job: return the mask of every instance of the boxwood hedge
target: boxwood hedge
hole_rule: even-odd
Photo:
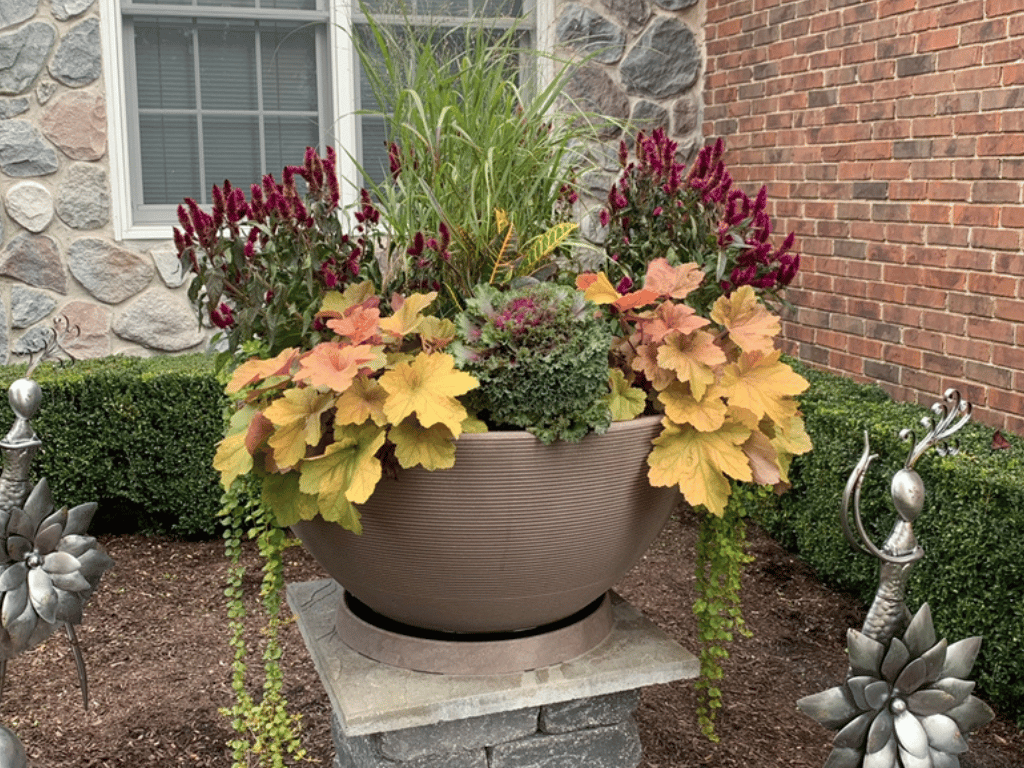
[[[913,571],[906,600],[912,611],[927,601],[932,610],[938,635],[953,641],[976,634],[985,637],[973,675],[984,698],[1024,726],[1024,441],[1008,435],[1009,448],[993,449],[993,430],[971,423],[960,434],[960,454],[942,457],[933,449],[915,464],[926,488],[925,508],[913,527],[926,554]],[[763,511],[763,523],[770,533],[809,563],[826,583],[855,592],[868,604],[878,586],[878,565],[874,558],[853,551],[842,535],[838,519],[845,482],[863,450],[865,429],[878,459],[871,465],[862,489],[861,514],[876,546],[885,541],[897,517],[888,492],[891,478],[906,460],[911,445],[899,439],[901,429],[914,428],[919,439],[927,431],[919,422],[932,413],[926,408],[892,402],[881,389],[824,373],[801,369],[812,385],[802,399],[802,408],[815,450],[795,460],[791,471],[792,489]]]
[[[220,505],[221,490],[211,464],[215,445],[222,433],[224,398],[209,357],[194,355],[145,359],[112,357],[64,366],[41,365],[32,376],[43,389],[42,405],[32,424],[44,445],[32,464],[35,477],[47,477],[58,504],[99,503],[90,532],[139,532],[192,538],[213,536],[217,531],[216,514]],[[0,382],[5,392],[12,381],[25,373],[25,366],[0,367]],[[0,408],[0,435],[5,434],[13,420],[13,412]]]

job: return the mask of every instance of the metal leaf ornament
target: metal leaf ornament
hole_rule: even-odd
[[[838,732],[825,768],[960,768],[959,755],[967,751],[966,735],[995,717],[991,708],[972,695],[975,684],[967,679],[982,643],[978,636],[949,645],[945,639],[937,642],[931,612],[926,602],[912,618],[905,602],[905,591],[911,568],[925,555],[914,534],[912,525],[924,508],[925,488],[913,465],[932,446],[942,455],[955,455],[957,449],[946,442],[970,419],[971,408],[954,389],[932,408],[939,420],[921,420],[928,430],[924,438],[914,445],[903,467],[893,478],[891,492],[898,517],[891,533],[880,548],[873,545],[860,519],[860,488],[873,457],[866,432],[864,451],[845,488],[840,518],[843,532],[852,547],[880,560],[879,586],[861,631],[848,629],[849,670],[845,684],[799,699],[797,708],[823,725]],[[913,433],[904,429],[900,437],[913,440]]]
[[[838,731],[825,768],[960,768],[959,755],[967,751],[966,734],[991,720],[995,713],[983,702],[972,695],[975,684],[967,679],[981,644],[981,637],[973,637],[948,646],[945,639],[937,642],[930,609],[925,603],[913,618],[903,638],[893,638],[888,647],[852,628],[848,632],[850,675],[845,684],[798,700],[799,709],[826,727]]]

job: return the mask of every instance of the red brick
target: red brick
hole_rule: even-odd
[[[1020,323],[1024,323],[1024,300],[1015,300],[1004,298],[996,299],[994,314],[996,318]]]
[[[923,311],[921,317],[921,323],[922,327],[929,330],[947,335],[961,336],[965,334],[966,330],[966,319],[964,316],[947,312]]]
[[[990,296],[1013,297],[1017,295],[1019,279],[1014,277],[1007,277],[993,274],[977,273],[971,273],[968,280],[968,289],[973,293],[982,294]]]
[[[936,226],[930,226],[926,228],[926,243],[930,246],[941,246],[945,248],[956,246],[962,247],[968,245],[968,230],[962,227]],[[948,267],[948,253],[946,259]]]
[[[914,285],[907,288],[907,304],[920,307],[925,307],[933,309],[945,309],[948,292],[944,290],[923,287]]]
[[[879,342],[869,339],[858,337],[853,337],[849,339],[849,345],[848,349],[849,353],[868,359],[879,359],[882,353],[883,345]]]
[[[980,181],[974,183],[972,187],[971,201],[975,203],[1019,203],[1021,198],[1021,184],[1012,182]]]
[[[1012,372],[1003,367],[999,367],[971,361],[965,364],[965,375],[973,382],[986,384],[1003,389],[1007,389],[1012,386]]]
[[[901,345],[886,345],[883,352],[883,359],[887,362],[895,363],[895,364],[916,369],[921,367],[923,358],[921,351]]]
[[[834,350],[830,350],[828,357],[828,366],[834,370],[846,373],[858,375],[863,373],[863,358],[858,355],[853,355],[847,354]]]
[[[892,302],[883,307],[883,320],[907,327],[920,327],[922,314],[920,309],[910,307],[902,306],[898,303]]]
[[[982,113],[978,114],[957,115],[954,119],[953,130],[957,134],[982,134],[991,133],[997,131],[999,127],[1000,117],[998,113]]]
[[[1016,251],[1020,249],[1021,241],[1021,231],[1006,229],[994,229],[978,228],[971,231],[971,243],[972,247],[1008,251]]]
[[[971,69],[953,73],[953,90],[961,91],[976,90],[997,87],[1001,82],[1002,73],[1000,67],[987,67]]]
[[[1002,135],[985,136],[979,137],[978,144],[978,153],[982,156],[1006,156],[1019,155],[1021,152],[1021,140],[1020,136],[1004,134]]]
[[[1024,255],[1020,254],[1009,254],[1001,253],[994,255],[994,271],[1000,274],[1011,274],[1020,276],[1024,276]]]
[[[971,186],[965,182],[943,181],[933,181],[928,183],[928,199],[935,200],[964,201],[970,200]]]
[[[949,298],[949,304],[948,308],[951,312],[963,315],[983,317],[992,317],[994,306],[994,298],[987,296],[978,296],[963,294],[951,294]]]
[[[998,209],[992,206],[974,205],[953,205],[953,224],[967,226],[996,226],[998,222]],[[968,200],[966,193],[960,200]],[[963,183],[962,187],[966,188],[969,186]]]
[[[1003,321],[978,318],[968,318],[968,335],[972,338],[989,340],[997,343],[1010,344],[1014,343],[1014,328],[1013,324]]]

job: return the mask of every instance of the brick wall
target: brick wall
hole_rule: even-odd
[[[796,230],[803,271],[787,296],[798,307],[785,324],[787,350],[816,366],[882,384],[897,399],[931,404],[945,388],[956,385],[975,406],[976,419],[1024,435],[1024,4],[1019,0],[707,0],[704,135],[725,137],[728,164],[738,183],[747,191],[767,183],[778,231]]]

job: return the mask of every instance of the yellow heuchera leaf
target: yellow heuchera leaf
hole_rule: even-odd
[[[289,374],[293,363],[299,353],[297,349],[289,348],[282,351],[275,357],[271,359],[262,359],[254,358],[240,365],[234,372],[224,391],[228,394],[233,394],[238,392],[246,386],[260,380],[275,376]]]
[[[728,330],[730,338],[745,352],[760,352],[768,355],[774,348],[774,340],[780,331],[780,320],[768,311],[758,299],[752,287],[746,284],[727,297],[722,295],[715,303],[711,313],[711,319]]]
[[[327,447],[323,455],[304,461],[301,467],[299,489],[303,494],[316,495],[319,514],[328,521],[337,522],[356,533],[361,533],[359,514],[354,504],[365,502],[372,493],[381,476],[381,465],[375,454],[384,443],[386,431],[372,424],[340,428],[336,433],[336,442]]]
[[[805,425],[802,417],[797,413],[787,422],[781,425],[774,425],[774,435],[771,440],[778,453],[781,481],[789,484],[788,472],[792,457],[809,452],[812,448],[811,440],[805,429]]]
[[[392,299],[394,314],[390,317],[381,319],[380,326],[384,332],[396,338],[400,338],[417,331],[424,318],[422,312],[437,296],[436,291],[425,294],[412,294],[404,298],[396,294]]]
[[[421,344],[424,350],[432,352],[443,349],[454,340],[457,330],[454,322],[448,319],[442,319],[432,316],[426,316],[419,327],[419,333]]]
[[[365,375],[356,375],[350,387],[337,399],[335,421],[336,425],[360,424],[370,419],[379,426],[384,426],[387,422],[383,407],[387,394],[377,381]]]
[[[809,383],[787,365],[780,361],[781,352],[776,350],[767,355],[744,353],[738,362],[726,366],[721,383],[731,405],[748,410],[760,419],[766,416],[777,424],[786,424],[796,412],[796,404],[790,398],[808,389]]]
[[[658,362],[658,345],[650,343],[639,345],[631,362],[632,369],[642,373],[655,389],[659,391],[669,386],[672,382],[677,380],[675,372],[660,366]]]
[[[727,408],[717,387],[713,386],[706,391],[703,400],[697,401],[693,396],[687,383],[674,382],[658,394],[658,399],[665,407],[665,415],[673,422],[679,425],[688,424],[703,432],[712,432],[722,427],[726,420]]]
[[[271,473],[264,476],[262,484],[262,498],[269,508],[273,510],[277,524],[282,527],[290,526],[301,520],[310,520],[318,514],[319,509],[316,496],[299,492],[300,475],[294,471],[282,474]]]
[[[747,458],[741,447],[752,433],[741,425],[728,422],[715,432],[701,432],[689,425],[679,426],[666,421],[663,433],[653,440],[654,447],[648,458],[649,469],[648,478],[652,485],[659,487],[678,485],[688,503],[694,506],[703,505],[714,515],[723,516],[730,492],[730,486],[726,475],[742,481],[751,481],[752,474]]]
[[[220,473],[222,486],[227,490],[238,477],[246,474],[253,469],[253,458],[246,446],[246,432],[229,434],[223,438],[218,445],[213,461],[213,467]]]
[[[726,357],[721,348],[716,345],[714,335],[704,331],[696,331],[689,335],[669,334],[658,347],[657,360],[659,366],[674,371],[681,382],[689,382],[691,391],[696,400],[702,400],[707,387],[717,381],[717,376],[713,368],[726,362]]]
[[[456,449],[452,432],[444,424],[435,424],[430,427],[423,427],[414,418],[408,418],[389,430],[389,438],[395,445],[395,455],[401,467],[408,468],[419,465],[428,470],[448,469],[454,466]]]
[[[286,390],[283,395],[264,410],[264,416],[272,422],[277,429],[267,442],[273,451],[274,462],[281,468],[292,467],[303,459],[309,446],[316,446],[322,439],[321,417],[335,402],[332,394],[319,392],[312,388],[305,387]]]
[[[479,434],[486,433],[489,431],[485,422],[470,414],[462,423],[462,433],[467,434]]]
[[[643,391],[630,385],[625,376],[619,369],[611,369],[609,373],[610,392],[607,398],[613,421],[628,421],[634,419],[644,412],[646,408],[646,396]]]
[[[364,344],[353,346],[331,342],[325,342],[318,345],[300,359],[300,370],[294,376],[295,381],[308,381],[311,387],[330,389],[338,393],[344,392],[348,388],[359,371],[365,368],[376,369],[384,367],[386,360],[381,348]]]
[[[643,287],[656,293],[660,296],[678,299],[683,299],[699,286],[704,277],[704,272],[698,264],[694,263],[683,264],[676,267],[671,266],[667,259],[659,258],[653,260],[649,263]]]
[[[400,363],[380,377],[380,384],[389,394],[384,406],[384,412],[391,424],[399,424],[409,416],[415,414],[422,426],[429,427],[439,423],[447,426],[455,438],[461,433],[461,423],[467,416],[466,410],[456,398],[478,386],[477,380],[468,373],[455,369],[454,358],[444,353],[421,353],[410,363]]]
[[[317,314],[332,315],[343,315],[349,308],[361,304],[376,295],[376,289],[372,282],[364,281],[360,283],[348,285],[343,292],[333,291],[324,295],[320,310]]]

